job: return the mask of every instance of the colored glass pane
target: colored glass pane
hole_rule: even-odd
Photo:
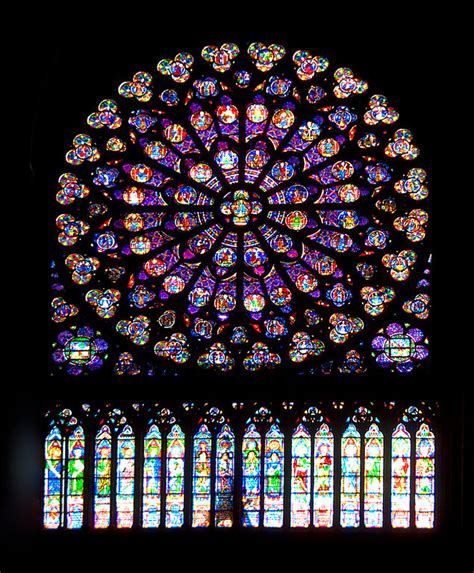
[[[166,504],[165,508],[166,514],[165,523],[166,527],[182,527],[184,520],[184,478],[185,446],[185,437],[179,425],[174,425],[167,437],[167,457],[166,480]]]
[[[254,424],[250,424],[243,438],[242,453],[242,494],[243,516],[243,526],[258,527],[260,522],[261,484],[261,437]]]
[[[360,471],[360,458],[361,440],[360,435],[354,424],[349,424],[342,437],[341,452],[341,508],[340,517],[342,527],[358,527],[360,524]]]
[[[161,433],[156,425],[151,425],[144,438],[144,454],[143,477],[143,498],[142,521],[143,527],[159,527],[161,519],[161,474],[162,460],[161,462],[162,448]]]

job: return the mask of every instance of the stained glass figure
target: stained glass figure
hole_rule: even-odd
[[[391,101],[381,94],[370,94],[367,82],[347,67],[333,67],[327,58],[300,49],[289,55],[283,45],[256,43],[248,45],[205,46],[200,54],[181,53],[159,60],[154,73],[139,71],[121,83],[115,96],[105,99],[88,115],[86,127],[73,137],[65,157],[67,167],[58,177],[54,225],[58,241],[53,270],[52,320],[56,330],[51,352],[54,368],[78,377],[104,368],[118,376],[155,373],[163,364],[196,366],[219,371],[257,372],[283,365],[350,374],[387,369],[405,374],[427,361],[429,344],[424,323],[430,312],[429,257],[424,248],[429,231],[428,180],[413,133],[406,129]]]
[[[111,478],[112,456],[112,436],[108,426],[103,425],[99,430],[96,436],[95,441],[94,472],[94,528],[104,528],[109,527],[111,518]]]
[[[427,424],[423,423],[416,434],[416,453],[415,476],[415,525],[419,528],[433,528],[434,524],[434,506],[435,502],[434,493],[435,449],[435,440],[434,435]]]
[[[211,490],[212,436],[206,425],[202,425],[196,433],[194,437],[193,456],[193,489],[192,493],[193,499],[193,516],[192,523],[193,527],[206,527],[210,525],[211,521]]]
[[[144,454],[143,477],[143,496],[142,525],[146,528],[159,526],[161,521],[161,482],[162,460],[162,447],[161,434],[157,426],[153,424],[148,430],[144,439]]]
[[[334,498],[334,438],[332,433],[327,424],[323,423],[315,434],[314,451],[314,503],[313,522],[316,527],[331,527],[333,524]]]
[[[382,527],[383,523],[383,440],[383,435],[375,422],[369,428],[365,435],[365,443],[364,484],[364,521],[365,527]]]
[[[68,449],[66,499],[66,527],[72,529],[80,528],[83,526],[84,506],[84,475],[85,463],[84,454],[85,440],[83,428],[78,426],[68,438]]]
[[[264,527],[282,527],[283,523],[284,491],[284,436],[277,424],[273,424],[265,437],[264,481]]]
[[[291,520],[290,522],[292,527],[308,527],[311,522],[311,482],[312,478],[311,457],[311,435],[303,424],[299,424],[292,436],[292,465],[291,500]]]
[[[391,490],[391,522],[393,527],[398,528],[408,528],[410,525],[410,508],[411,476],[411,437],[404,424],[399,423],[392,434],[392,467]]]
[[[235,442],[234,435],[228,425],[224,425],[217,436],[216,463],[215,492],[215,525],[218,527],[231,527],[233,523],[234,491],[234,477]]]
[[[52,529],[59,528],[62,524],[62,503],[64,487],[63,482],[64,446],[62,437],[58,427],[54,426],[49,433],[45,441],[45,462],[44,483],[43,522],[45,528]]]
[[[166,514],[165,525],[170,528],[181,527],[184,521],[184,473],[185,451],[185,436],[179,425],[175,424],[171,429],[167,437],[167,456],[166,479],[166,494],[165,508]]]
[[[122,528],[127,528],[133,526],[134,508],[134,484],[135,462],[135,440],[133,432],[130,426],[125,426],[117,438],[117,472],[116,503],[116,515],[117,527]]]
[[[358,527],[360,524],[360,471],[361,473],[360,462],[361,437],[354,424],[349,424],[342,437],[341,454],[341,505],[340,518],[342,527]]]
[[[258,527],[260,523],[261,483],[261,437],[254,424],[250,424],[247,429],[244,435],[242,449],[242,495],[243,517],[243,525],[247,527]]]

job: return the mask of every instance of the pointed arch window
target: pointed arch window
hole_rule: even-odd
[[[167,437],[166,472],[165,501],[165,526],[173,528],[182,526],[184,522],[184,480],[185,476],[184,472],[185,456],[185,435],[180,426],[176,423],[171,429]]]
[[[382,527],[383,523],[383,447],[383,435],[376,424],[372,423],[365,435],[365,452],[364,475],[364,523],[366,527]]]
[[[283,523],[284,503],[284,436],[277,424],[273,424],[265,437],[265,454],[264,477],[264,527],[282,527]]]
[[[404,424],[399,423],[392,434],[392,466],[391,489],[391,523],[394,528],[408,528],[410,525],[410,497],[411,465],[411,437]]]
[[[52,427],[45,439],[44,448],[45,459],[44,482],[43,523],[45,528],[50,529],[64,528],[75,529],[82,527],[84,519],[84,496],[85,442],[84,431],[69,409],[65,409],[52,418]]]
[[[135,439],[131,427],[127,425],[118,436],[117,444],[117,493],[116,495],[117,527],[121,528],[132,527],[134,515],[135,453]]]
[[[360,484],[360,476],[361,474],[360,461],[361,439],[360,434],[352,422],[344,432],[342,437],[341,458],[341,523],[342,527],[358,527],[360,523],[360,497],[361,493]]]
[[[108,425],[103,425],[99,430],[96,436],[95,443],[94,482],[94,528],[105,528],[110,526],[111,522],[111,503],[112,481],[112,435]]]
[[[234,492],[235,468],[235,440],[234,435],[229,426],[225,424],[220,431],[217,437],[217,449],[215,487],[216,502],[215,503],[215,525],[218,527],[229,527],[233,525]]]
[[[162,469],[162,437],[159,428],[153,423],[149,428],[144,439],[143,491],[142,525],[146,528],[151,527],[158,527],[161,522],[161,491]]]
[[[243,525],[250,527],[258,527],[260,523],[261,479],[261,436],[256,427],[253,423],[248,426],[243,438],[242,455],[242,493],[243,515]]]
[[[432,528],[434,525],[434,480],[435,458],[435,442],[434,435],[427,424],[423,423],[416,434],[416,465],[415,469],[416,473],[415,492],[415,511],[416,515],[415,526],[421,528]]]
[[[314,434],[314,441],[310,432],[304,424],[300,423],[293,433],[292,442],[292,482],[291,505],[291,518],[290,523],[292,527],[307,527],[311,525],[318,527],[332,527],[333,519],[334,439],[328,425],[324,422]]]
[[[212,464],[212,435],[206,425],[202,425],[194,436],[193,455],[193,489],[192,493],[193,497],[193,516],[192,523],[193,527],[206,527],[210,525],[211,521],[211,489],[212,485],[211,480]]]

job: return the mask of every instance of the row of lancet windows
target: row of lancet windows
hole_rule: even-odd
[[[248,419],[241,430],[236,432],[225,418],[201,419],[192,432],[188,432],[172,417],[164,424],[152,419],[138,435],[126,418],[102,419],[91,434],[71,415],[67,424],[53,420],[45,441],[44,527],[76,529],[88,525],[94,528],[167,527],[229,527],[240,524],[245,527],[308,527],[325,528],[334,526],[378,528],[389,525],[395,528],[433,528],[434,522],[435,437],[427,421],[400,422],[384,435],[377,417],[369,415],[364,418],[348,417],[341,431],[333,429],[326,418],[309,421],[303,415],[288,432],[264,407],[257,412],[265,415]]]

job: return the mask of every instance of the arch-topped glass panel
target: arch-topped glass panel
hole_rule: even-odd
[[[166,480],[166,493],[165,510],[166,514],[165,523],[166,527],[182,527],[184,520],[184,481],[185,475],[184,471],[185,457],[185,436],[180,426],[176,423],[172,428],[167,437],[167,457]]]
[[[250,424],[247,429],[244,435],[242,449],[242,494],[243,516],[243,525],[250,527],[258,527],[260,522],[261,488],[261,453],[262,443],[261,436],[254,424]]]
[[[292,438],[292,469],[291,502],[291,527],[309,527],[311,520],[311,481],[312,477],[311,458],[311,436],[304,424],[299,424],[293,433]]]
[[[399,423],[392,434],[392,468],[391,491],[391,518],[392,526],[396,528],[408,528],[410,525],[410,503],[411,481],[411,437],[404,424]]]
[[[134,501],[135,467],[135,440],[133,432],[130,426],[126,426],[117,437],[117,476],[116,515],[117,527],[122,528],[130,527],[133,525],[134,511]]]
[[[161,434],[157,426],[153,424],[148,430],[144,439],[144,455],[143,478],[143,498],[142,521],[143,527],[158,527],[161,522],[161,483],[162,461],[162,439]]]
[[[211,433],[206,425],[201,425],[194,436],[193,457],[193,518],[192,525],[195,527],[208,527],[211,523],[211,493],[212,485],[211,481],[212,463],[212,437]]]
[[[283,523],[284,493],[284,435],[277,424],[273,424],[265,437],[264,484],[264,527],[282,527]]]
[[[234,493],[235,451],[235,439],[231,429],[228,425],[224,425],[217,436],[215,496],[215,525],[218,527],[231,527],[233,523]]]
[[[57,426],[54,426],[46,437],[44,450],[45,456],[44,485],[43,519],[44,527],[50,529],[55,529],[62,525],[63,474],[64,454],[64,445],[60,430]]]
[[[416,452],[415,475],[415,525],[419,528],[432,528],[434,525],[434,506],[435,502],[434,491],[435,450],[435,440],[434,435],[427,424],[423,423],[416,434]]]
[[[314,473],[314,525],[317,527],[331,527],[333,524],[334,502],[334,437],[328,425],[323,423],[315,434],[314,459],[315,468]]]
[[[112,445],[112,437],[111,432],[108,426],[104,425],[99,430],[96,436],[95,441],[94,470],[94,528],[105,528],[110,526],[111,520],[111,493]]]
[[[384,447],[383,434],[375,423],[370,426],[365,435],[365,452],[364,475],[364,523],[366,527],[382,527],[383,523],[383,473]]]
[[[78,426],[68,438],[67,484],[66,489],[67,500],[66,505],[66,527],[72,529],[81,528],[83,524],[84,508],[84,478],[85,460],[84,456],[85,446],[85,438],[83,428]]]
[[[344,527],[358,527],[360,524],[360,497],[361,493],[360,482],[361,465],[360,461],[361,441],[360,433],[356,429],[355,424],[349,424],[342,437],[341,454],[341,525]]]

